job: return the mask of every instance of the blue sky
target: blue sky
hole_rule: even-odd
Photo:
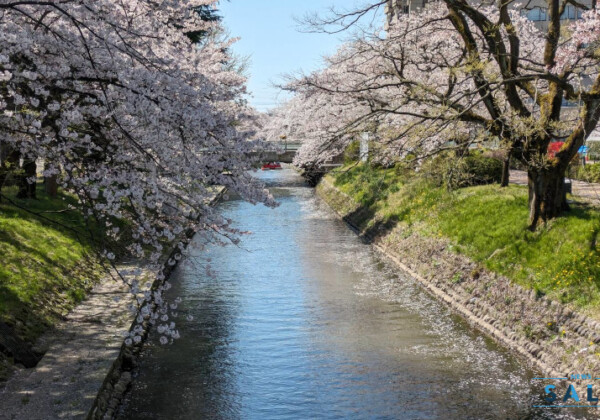
[[[225,25],[233,37],[242,37],[233,48],[238,55],[250,56],[249,81],[249,89],[253,95],[249,99],[251,104],[262,111],[276,106],[277,102],[285,99],[286,94],[271,86],[273,82],[281,81],[281,75],[301,70],[309,72],[322,66],[321,56],[336,52],[337,47],[347,35],[335,35],[304,33],[298,32],[298,24],[294,21],[294,17],[302,17],[307,13],[315,12],[326,13],[329,7],[349,8],[355,3],[351,0],[222,0],[219,7]]]

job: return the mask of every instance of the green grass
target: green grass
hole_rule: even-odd
[[[364,207],[368,207],[375,216],[365,225],[392,220],[408,229],[415,229],[420,234],[449,239],[453,249],[484,265],[488,269],[507,276],[517,283],[566,303],[571,303],[596,315],[600,313],[600,250],[598,245],[600,229],[600,210],[574,205],[572,210],[535,232],[527,231],[527,188],[515,186],[504,188],[494,185],[471,187],[450,192],[443,188],[432,187],[422,176],[393,169],[374,169],[366,165],[360,165],[349,169],[341,169],[329,175],[338,188],[351,196]]]
[[[54,199],[50,198],[38,187],[38,200],[16,200],[14,188],[6,188],[1,191],[14,203],[3,200],[0,204],[0,321],[12,326],[18,336],[30,343],[47,328],[67,313],[73,306],[84,298],[88,289],[99,279],[102,273],[97,260],[94,256],[90,238],[86,231],[85,222],[81,214],[68,209],[68,204],[75,205],[75,199],[67,195],[60,195]]]

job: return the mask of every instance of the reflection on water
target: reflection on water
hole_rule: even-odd
[[[565,411],[534,411],[532,405],[540,403],[542,390],[532,386],[534,372],[473,330],[430,297],[411,280],[394,272],[351,232],[291,170],[261,173],[282,205],[274,210],[234,200],[219,204],[223,213],[252,234],[243,238],[240,246],[212,247],[206,252],[195,252],[173,273],[173,295],[185,297],[181,313],[194,315],[193,321],[177,318],[182,338],[166,348],[152,342],[144,351],[140,371],[121,413],[122,419],[309,419],[346,418],[421,419],[554,418]],[[209,263],[217,273],[216,278],[206,277],[204,267]]]

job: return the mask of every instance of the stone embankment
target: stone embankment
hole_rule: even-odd
[[[0,420],[40,420],[69,418],[110,419],[115,415],[117,408],[131,381],[133,371],[144,341],[130,347],[124,346],[122,332],[131,329],[137,315],[128,309],[135,300],[124,282],[113,275],[108,276],[89,293],[86,300],[76,307],[61,324],[41,337],[36,344],[37,348],[44,348],[45,354],[35,368],[18,370],[8,381],[0,393]],[[118,268],[121,275],[129,282],[134,277],[138,279],[151,275],[143,266],[121,264]],[[166,263],[178,249],[163,257],[163,270],[166,279],[175,267]],[[224,188],[217,188],[211,203],[217,203],[224,192]],[[144,340],[148,334],[151,326],[145,324]],[[184,232],[188,241],[194,232]],[[156,282],[151,287],[158,287],[160,283]]]
[[[142,341],[127,347],[123,342],[119,353],[107,374],[88,413],[87,420],[112,419],[116,417],[120,405],[130,385],[134,371],[138,363],[138,359],[152,327],[147,320],[143,324]],[[157,280],[151,285],[151,290],[155,290],[167,280],[176,267],[179,260],[174,256],[180,253],[180,249],[176,246],[169,254],[165,255],[162,262],[163,280]],[[213,205],[219,202],[226,190],[224,187],[217,187],[209,204]],[[187,246],[196,232],[188,229],[178,241]],[[129,330],[133,329],[138,324],[132,319]],[[167,261],[175,261],[175,264],[168,264]],[[150,305],[155,306],[152,301]]]
[[[132,298],[127,287],[120,281],[109,276],[99,284],[89,293],[88,298],[71,312],[61,324],[41,337],[36,346],[46,347],[44,356],[35,368],[18,370],[8,381],[0,394],[0,419],[29,420],[40,419],[85,418],[111,366],[120,353],[123,339],[119,332],[127,329],[133,320],[133,315],[127,308]],[[137,268],[121,266],[120,271]]]
[[[550,300],[532,290],[527,290],[513,283],[509,279],[489,271],[464,256],[452,251],[452,244],[447,240],[420,235],[414,226],[410,229],[399,224],[390,230],[372,233],[367,237],[356,226],[364,226],[365,218],[370,217],[369,213],[360,210],[360,206],[350,197],[339,190],[325,176],[318,185],[317,192],[355,231],[398,266],[418,281],[430,292],[449,306],[477,328],[518,353],[546,374],[556,377],[597,372],[600,365],[600,323],[558,302]]]

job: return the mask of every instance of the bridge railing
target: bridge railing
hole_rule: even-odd
[[[285,151],[296,151],[300,148],[302,144],[298,143],[287,143],[283,145]]]

